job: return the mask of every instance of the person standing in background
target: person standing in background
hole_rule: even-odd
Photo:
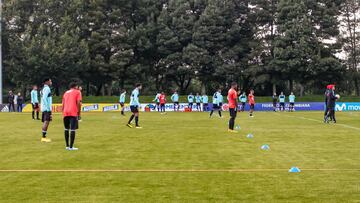
[[[291,112],[295,111],[294,107],[295,103],[295,99],[297,98],[295,96],[292,91],[291,94],[289,96],[289,103],[290,103],[289,107],[289,111]]]
[[[201,111],[201,104],[202,98],[198,92],[195,97],[197,111]]]
[[[172,96],[171,95],[171,99],[173,103],[174,107],[173,106],[174,110],[175,111],[179,111],[179,106],[180,108],[179,103],[179,96],[176,90],[175,90]]]
[[[250,95],[249,93],[248,97],[250,108],[249,115],[251,118],[254,117],[253,115],[255,108],[255,101],[254,90],[250,90]]]
[[[32,119],[35,120],[35,111],[36,113],[36,119],[39,120],[40,120],[39,117],[39,106],[38,93],[38,89],[37,85],[34,85],[32,90],[31,92],[31,96],[32,112]]]
[[[283,93],[282,91],[281,94],[279,96],[280,109],[278,110],[282,111],[285,111],[285,101],[286,97]]]
[[[121,94],[120,97],[119,101],[121,108],[121,115],[125,116],[124,112],[125,106],[126,95],[126,91],[127,90],[123,89]]]
[[[192,93],[191,92],[188,96],[188,106],[190,110],[191,112],[192,110],[194,99],[194,97]]]
[[[8,104],[9,112],[13,112],[11,111],[15,112],[15,105],[14,101],[15,97],[12,91],[10,90],[8,94]]]
[[[236,82],[232,82],[231,84],[231,88],[229,89],[227,98],[228,100],[230,116],[228,131],[229,132],[235,133],[238,132],[234,130],[235,121],[237,114],[237,110],[238,104],[237,99],[238,101],[237,88],[237,84]]]
[[[42,120],[43,124],[42,131],[42,135],[41,142],[47,142],[45,143],[51,142],[51,139],[47,138],[47,133],[48,127],[50,123],[52,120],[52,95],[50,87],[52,84],[52,80],[49,78],[47,78],[43,80],[44,86],[41,92],[42,92],[41,97],[41,102]]]
[[[159,95],[160,106],[160,110],[161,114],[165,114],[166,113],[165,111],[166,97],[166,96],[164,92],[161,92],[160,97]]]
[[[274,91],[272,98],[273,106],[273,111],[276,112],[277,110],[277,102],[278,100],[277,95]]]
[[[203,107],[203,111],[208,111],[208,96],[205,94],[204,93],[202,97]]]
[[[241,103],[241,110],[240,108],[241,112],[243,112],[245,111],[245,108],[247,100],[246,94],[247,93],[243,92],[244,93],[239,96],[239,100]]]
[[[17,112],[22,112],[23,107],[24,99],[20,92],[19,92],[17,96]]]
[[[160,94],[161,96],[160,92],[158,92],[155,97],[153,101],[154,102],[156,102],[156,106],[154,106],[153,110],[155,110],[157,108],[158,113],[160,110]]]

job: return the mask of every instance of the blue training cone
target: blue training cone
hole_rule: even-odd
[[[298,173],[302,171],[297,167],[290,167],[292,168],[288,171],[291,173]]]
[[[269,145],[265,144],[261,146],[261,149],[264,150],[270,150],[270,149]]]
[[[247,135],[247,138],[253,138],[254,137],[253,134],[251,134],[251,133]]]

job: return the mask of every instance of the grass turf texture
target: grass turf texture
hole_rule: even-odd
[[[117,170],[121,169],[136,170],[158,170],[154,172],[114,172],[109,171],[101,172],[29,172],[0,172],[0,202],[172,202],[233,202],[237,201],[256,202],[359,202],[360,198],[360,121],[360,113],[337,113],[338,124],[325,124],[321,122],[322,112],[266,113],[257,112],[251,120],[246,113],[239,113],[237,122],[242,127],[238,134],[227,133],[228,112],[225,119],[214,117],[209,119],[207,113],[193,113],[170,113],[163,115],[156,113],[141,113],[140,122],[144,129],[130,129],[125,126],[129,113],[124,118],[118,113],[84,113],[76,141],[79,151],[65,151],[61,115],[56,114],[48,132],[53,143],[40,143],[41,126],[40,122],[31,120],[31,114],[4,113],[0,114],[1,129],[0,156],[0,170]],[[287,171],[292,166],[298,166],[303,172],[292,174]],[[267,151],[260,150],[261,144],[269,144],[271,149]],[[250,171],[227,172],[229,169],[242,169]],[[245,138],[248,133],[255,134],[253,139]],[[186,170],[184,171],[162,172],[160,170]],[[193,172],[189,170],[205,170],[200,172]]]

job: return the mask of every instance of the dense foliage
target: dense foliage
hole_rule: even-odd
[[[146,93],[153,93],[157,90],[171,91],[177,89],[183,94],[191,92],[205,92],[210,93],[219,87],[226,87],[232,81],[237,81],[243,90],[255,89],[258,94],[269,95],[274,91],[294,92],[298,95],[321,93],[325,84],[338,83],[341,90],[349,94],[359,94],[360,22],[356,15],[359,11],[359,1],[353,0],[158,0],[5,0],[3,16],[3,48],[6,86],[26,90],[33,84],[40,84],[42,78],[46,76],[52,77],[56,94],[60,94],[66,87],[70,80],[76,80],[82,83],[88,95],[117,95],[120,89],[132,87],[136,82],[143,82]],[[338,56],[342,52],[346,52],[346,57],[341,60]]]

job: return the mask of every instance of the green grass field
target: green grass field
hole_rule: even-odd
[[[0,113],[1,130],[0,155],[0,202],[166,202],[330,202],[360,202],[360,113],[337,113],[338,124],[322,124],[322,112],[269,113],[256,113],[254,118],[250,118],[244,113],[238,114],[237,122],[242,127],[238,134],[228,134],[227,129],[228,113],[224,119],[216,117],[209,119],[208,113],[170,113],[163,115],[156,113],[142,113],[139,121],[144,129],[130,129],[124,126],[129,116],[123,117],[118,113],[85,113],[75,142],[80,151],[65,151],[61,114],[55,115],[48,132],[53,143],[40,143],[41,123],[30,119],[31,114]],[[297,166],[302,169],[302,173],[288,173],[290,166]],[[259,148],[264,144],[269,144],[271,149],[265,152]],[[248,133],[255,135],[253,139],[245,138]]]

